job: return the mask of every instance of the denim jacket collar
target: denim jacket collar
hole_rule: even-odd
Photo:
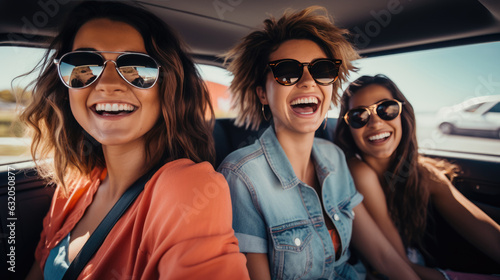
[[[302,182],[297,177],[288,159],[277,138],[273,127],[269,126],[259,139],[266,159],[269,165],[285,190],[290,189]],[[333,170],[327,167],[334,168],[334,165],[330,163],[328,159],[324,157],[323,152],[322,154],[314,144],[311,156],[313,157],[321,186],[323,182]]]
[[[271,124],[266,130],[259,139],[266,159],[274,173],[282,185],[283,189],[290,189],[298,185],[300,181],[296,176],[294,171],[289,161],[276,136],[274,129]]]
[[[331,161],[332,160],[327,157],[325,157],[325,153],[321,151],[320,147],[317,145],[313,145],[312,151],[312,155],[311,155],[314,160],[316,170],[320,185],[323,186],[323,183],[326,178],[331,174],[335,174],[336,172],[337,167],[335,163]],[[317,141],[315,137],[315,142]]]

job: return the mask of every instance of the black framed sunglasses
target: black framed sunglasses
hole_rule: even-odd
[[[344,119],[347,124],[356,129],[360,128],[364,126],[368,123],[372,111],[374,111],[380,118],[384,120],[389,121],[394,119],[400,115],[402,111],[402,105],[405,103],[394,99],[395,100],[383,100],[372,105],[366,107],[362,107],[354,108],[350,110],[344,115]]]
[[[59,76],[64,85],[73,89],[80,89],[88,87],[100,77],[104,70],[105,65],[110,61],[115,64],[115,68],[121,78],[134,87],[141,89],[148,89],[154,86],[158,79],[160,66],[153,58],[146,54],[133,52],[89,51],[74,51],[64,54],[60,59],[54,59],[54,62],[57,66]],[[120,54],[115,60],[106,60],[100,53],[105,53]]]
[[[268,66],[271,70],[276,81],[280,84],[286,86],[290,86],[295,84],[302,78],[304,66],[307,66],[309,72],[315,81],[317,83],[321,85],[328,85],[334,83],[338,77],[339,69],[342,62],[341,60],[333,59],[325,59],[317,59],[309,63],[302,63],[293,59],[284,59],[273,61],[268,63]]]

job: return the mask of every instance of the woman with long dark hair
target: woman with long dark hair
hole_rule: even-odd
[[[357,189],[364,197],[364,203],[368,211],[383,232],[402,257],[410,259],[414,262],[423,265],[423,257],[427,253],[423,240],[430,208],[435,209],[460,233],[472,243],[494,260],[500,263],[500,226],[466,198],[452,185],[453,178],[457,175],[458,167],[447,162],[420,156],[418,151],[415,114],[412,106],[393,81],[383,75],[362,76],[350,84],[341,98],[341,110],[335,134],[335,143],[344,151]],[[414,265],[412,266],[421,277],[438,279],[444,277],[437,271]],[[448,275],[457,277],[457,273],[447,271]]]
[[[75,8],[50,46],[42,66],[43,70],[34,86],[32,103],[27,107],[22,116],[33,132],[32,154],[37,164],[39,173],[57,186],[49,212],[44,220],[44,228],[36,252],[36,260],[28,279],[61,279],[72,263],[85,253],[87,243],[113,205],[138,182],[143,182],[143,189],[119,219],[79,275],[89,279],[206,279],[211,277],[219,279],[244,279],[248,277],[244,257],[240,252],[231,225],[231,207],[228,187],[223,177],[214,171],[209,161],[213,160],[214,151],[210,120],[205,120],[205,115],[213,116],[208,93],[182,43],[164,23],[151,13],[140,7],[111,2],[85,2]],[[94,79],[76,78],[73,72],[83,72]],[[197,193],[202,196],[203,205],[193,200]]]

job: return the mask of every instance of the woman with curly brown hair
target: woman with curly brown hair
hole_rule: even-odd
[[[357,189],[363,195],[366,208],[392,245],[397,249],[399,254],[406,259],[407,253],[412,262],[423,264],[421,256],[429,250],[422,244],[428,218],[428,208],[435,209],[460,233],[472,243],[500,264],[500,226],[461,194],[451,183],[458,167],[445,162],[418,155],[415,114],[411,105],[393,81],[382,75],[375,76],[362,76],[350,84],[341,98],[341,110],[335,134],[335,143],[344,151]],[[440,272],[413,264],[416,272],[423,278],[443,279],[442,272],[454,279],[466,279],[472,275],[460,275],[452,271]]]
[[[231,211],[229,191],[225,179],[215,171],[209,162],[214,155],[210,121],[205,120],[206,112],[213,117],[208,93],[192,62],[186,53],[181,42],[165,24],[151,13],[140,7],[111,2],[85,2],[76,7],[49,48],[43,64],[43,70],[35,84],[32,103],[25,110],[23,118],[33,131],[32,155],[38,164],[38,171],[57,186],[36,253],[36,260],[28,279],[61,279],[75,261],[85,254],[87,243],[100,228],[107,213],[113,211],[115,203],[141,182],[143,189],[122,215],[79,275],[89,279],[206,279],[212,277],[219,279],[248,279],[244,256],[239,253],[237,240],[231,227]],[[84,83],[71,77],[73,72],[82,69],[96,77]],[[193,199],[196,193],[211,194],[200,209]]]
[[[230,87],[238,113],[236,124],[256,129],[263,120],[271,119],[271,124],[254,144],[231,153],[223,162],[218,169],[226,178],[230,187],[233,207],[233,224],[241,251],[246,254],[248,268],[252,279],[357,279],[358,275],[348,262],[351,234],[353,245],[363,252],[372,264],[388,276],[401,279],[415,279],[416,275],[391,246],[371,219],[362,205],[362,196],[356,191],[341,150],[330,142],[313,137],[324,120],[332,102],[336,103],[340,82],[345,81],[353,68],[351,61],[359,57],[345,37],[348,31],[335,27],[324,9],[312,7],[296,13],[288,12],[278,20],[272,18],[264,21],[264,28],[248,35],[227,55],[234,78]]]

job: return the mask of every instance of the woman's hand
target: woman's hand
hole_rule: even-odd
[[[491,218],[455,188],[446,176],[431,166],[426,165],[423,172],[428,173],[422,178],[427,178],[427,183],[430,189],[431,197],[434,204],[440,213],[453,228],[466,239],[483,252],[500,264],[500,226]]]
[[[362,255],[376,270],[392,279],[420,279],[410,266],[398,253],[390,243],[373,220],[362,203],[354,207],[355,217],[353,225],[352,243],[354,246]]]

